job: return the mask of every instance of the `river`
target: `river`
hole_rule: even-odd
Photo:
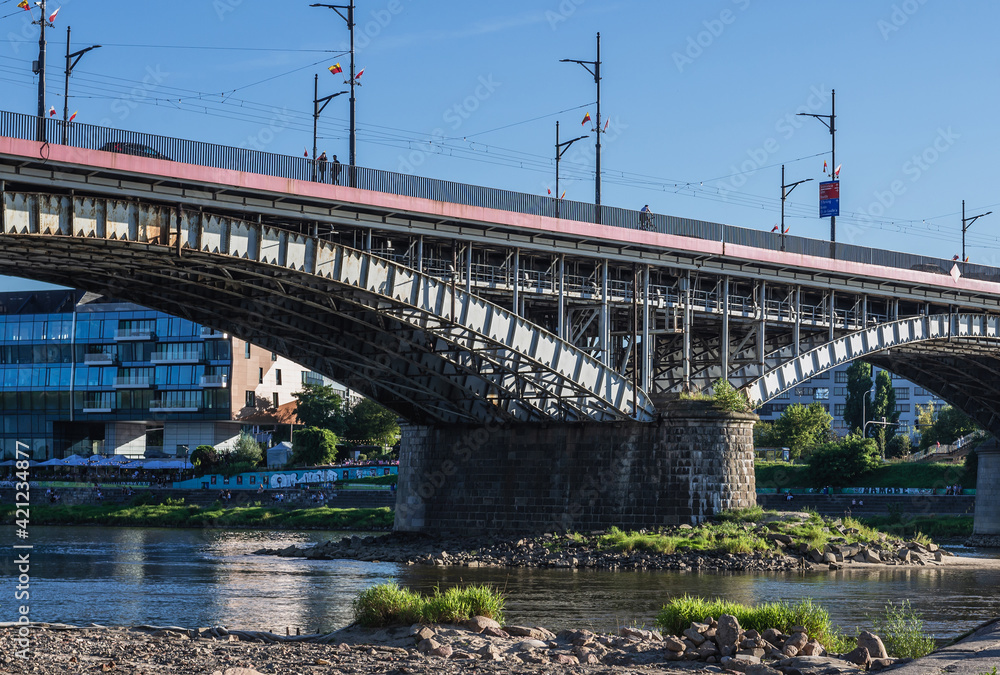
[[[718,574],[712,573],[583,571],[536,569],[450,568],[350,561],[314,561],[250,555],[254,550],[343,536],[339,533],[79,527],[34,527],[31,531],[31,620],[79,624],[217,626],[278,631],[330,631],[351,622],[351,600],[359,591],[373,584],[391,580],[420,591],[462,583],[493,583],[506,593],[508,622],[559,628],[611,629],[634,622],[650,627],[658,609],[671,597],[686,594],[721,597],[744,603],[811,598],[829,609],[833,622],[845,630],[871,626],[865,615],[879,612],[886,602],[908,599],[925,620],[927,631],[938,638],[952,637],[990,617],[1000,615],[1000,569],[895,568],[804,573]],[[15,619],[12,603],[4,599],[2,622]],[[5,579],[15,579],[10,553],[2,565]]]

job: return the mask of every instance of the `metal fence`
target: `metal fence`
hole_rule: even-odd
[[[0,136],[31,140],[42,138],[58,144],[65,134],[68,146],[161,158],[184,163],[306,181],[314,179],[314,163],[311,159],[77,123],[64,124],[58,119],[42,119],[29,115],[0,111]],[[638,211],[606,206],[600,206],[600,219],[595,204],[555,199],[551,197],[427,178],[370,168],[328,164],[323,176],[325,181],[385,193],[526,214],[553,217],[630,229],[642,229],[642,217]],[[947,274],[955,263],[950,260],[785,235],[783,245],[786,252],[890,267]],[[658,232],[769,250],[782,250],[782,236],[776,233],[678,217],[653,214],[650,228]],[[1000,269],[982,265],[959,263],[963,276],[1000,282]]]

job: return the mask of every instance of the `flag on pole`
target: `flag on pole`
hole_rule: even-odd
[[[969,257],[967,257],[969,256],[965,257],[964,262],[967,263],[969,262]]]
[[[78,111],[74,111],[72,115],[69,117],[68,121],[71,122],[74,120],[78,113]]]
[[[607,132],[610,121],[610,118],[608,118],[604,126],[603,131],[605,133]]]
[[[581,125],[585,125],[587,123],[591,121],[591,117],[589,113],[590,112],[587,112],[581,123]]]
[[[331,74],[336,74],[344,72],[340,63],[336,63],[336,64],[328,68]]]
[[[786,233],[787,235],[790,230],[790,226],[788,227],[786,227],[784,231],[785,235]]]
[[[838,165],[835,170],[834,172],[834,176],[835,178],[839,178],[839,173],[840,175],[842,165]]]
[[[363,74],[365,70],[363,67],[361,70],[357,72],[354,79],[356,80],[360,80],[360,79]]]
[[[566,193],[565,189],[564,191],[560,197],[560,199],[564,199],[566,194]]]
[[[17,7],[21,8],[27,11],[30,11],[30,6],[27,0],[20,0],[22,1],[17,4]]]
[[[550,196],[552,193],[552,192],[551,188],[547,188],[547,192]]]
[[[309,157],[309,153],[307,148],[304,148],[305,152],[304,153],[304,157],[307,158]]]
[[[828,171],[828,164],[825,160],[824,163],[823,168],[823,172],[825,175]]]
[[[955,254],[952,259],[954,261],[958,261],[960,257],[958,254]]]
[[[777,225],[774,225],[771,231],[773,234],[773,232],[777,232],[779,229],[779,225],[775,224]]]
[[[48,23],[53,23],[57,15],[61,9],[61,7],[55,10],[48,18]]]
[[[50,109],[49,114],[50,118],[51,117],[56,115],[56,110],[54,106],[53,105]]]

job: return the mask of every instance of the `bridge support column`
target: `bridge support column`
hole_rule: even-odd
[[[668,404],[656,422],[645,424],[630,422],[613,423],[406,427],[403,434],[395,525],[395,530],[435,532],[501,532],[518,533],[605,529],[612,526],[633,529],[697,523],[719,511],[756,505],[752,433],[756,415],[722,412],[701,401],[679,401]]]
[[[974,521],[974,529],[972,537],[967,541],[967,545],[977,546],[1000,547],[1000,445],[991,441],[984,444],[976,451],[978,455],[978,467]]]

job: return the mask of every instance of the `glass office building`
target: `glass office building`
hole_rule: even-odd
[[[75,290],[0,293],[0,457],[13,458],[17,441],[31,446],[34,459],[96,454],[122,454],[134,457],[183,456],[202,443],[224,448],[235,440],[244,424],[239,419],[266,406],[289,404],[307,372],[290,361],[203,326],[150,309]]]

